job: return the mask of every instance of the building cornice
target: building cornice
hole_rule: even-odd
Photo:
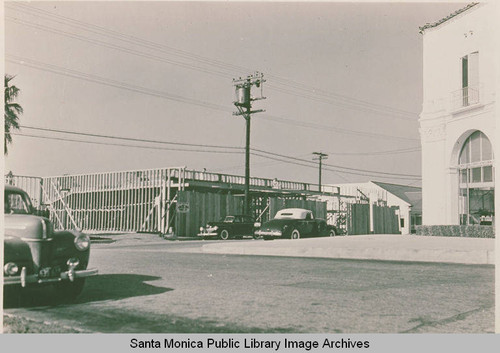
[[[446,17],[443,18],[433,23],[428,23],[423,26],[419,27],[419,33],[422,34],[428,29],[434,28],[437,27],[442,24],[457,16],[475,6],[479,4],[479,2],[475,2],[468,5],[463,8],[456,11]]]

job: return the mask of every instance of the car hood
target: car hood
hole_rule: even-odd
[[[220,222],[216,221],[217,222],[211,221],[213,222],[208,222],[206,225],[211,227],[216,226],[220,226],[226,224],[231,224],[229,223]]]
[[[292,219],[274,219],[264,223],[260,228],[262,230],[280,230],[282,229],[284,225],[291,224],[297,221],[298,220]]]
[[[52,234],[51,224],[49,220],[39,216],[19,214],[8,214],[4,216],[4,223],[5,233],[15,237],[34,239],[42,239],[47,237]]]

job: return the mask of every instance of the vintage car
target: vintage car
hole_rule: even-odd
[[[217,237],[223,240],[231,238],[247,236],[252,236],[256,228],[260,226],[260,224],[255,222],[251,217],[243,215],[229,215],[216,222],[210,222],[204,227],[200,227],[200,232],[197,236],[204,237]]]
[[[334,226],[328,225],[324,219],[315,219],[311,210],[297,208],[291,208],[278,211],[275,217],[271,220],[262,224],[260,228],[253,233],[257,236],[261,236],[266,240],[278,238],[300,239],[302,237],[335,236],[337,232]]]
[[[11,186],[5,186],[4,205],[4,262],[3,266],[4,274],[4,289],[8,288],[12,289],[35,285],[54,284],[63,298],[72,299],[79,295],[83,288],[86,277],[96,275],[98,269],[87,269],[90,251],[90,240],[88,236],[78,231],[55,231],[51,222],[48,218],[40,216],[45,212],[35,210],[27,193],[19,188]]]

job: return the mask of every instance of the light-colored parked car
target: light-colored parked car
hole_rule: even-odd
[[[257,236],[261,236],[268,240],[271,239],[281,238],[298,239],[305,237],[335,236],[338,233],[335,227],[327,224],[324,219],[318,219],[314,218],[313,212],[307,209],[293,208],[279,210],[274,218],[267,222],[263,223],[261,227],[254,234]]]

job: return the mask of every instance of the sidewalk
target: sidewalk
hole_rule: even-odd
[[[439,262],[469,264],[494,264],[495,257],[494,253],[495,239],[444,237],[439,237],[408,235],[361,235],[357,236],[345,236],[292,240],[257,241],[251,240],[247,241],[207,244],[202,247],[202,253],[219,254],[305,257],[349,259],[381,260],[390,261],[427,262]]]

